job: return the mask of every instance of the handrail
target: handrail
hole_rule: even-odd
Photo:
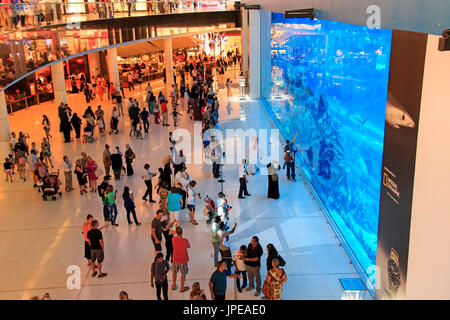
[[[23,105],[25,105],[25,109],[28,109],[29,106],[37,104],[38,106],[41,102],[40,95],[44,95],[45,94],[50,95],[54,95],[54,94],[53,90],[52,92],[45,91],[43,92],[37,92],[28,96],[15,100],[11,101],[7,101],[6,103],[8,114],[13,115],[15,111],[17,111],[21,109],[23,109]],[[14,104],[18,106],[22,105],[22,108],[13,108]],[[37,100],[33,102],[34,98]]]
[[[128,0],[114,1],[107,0],[100,2],[101,1],[85,2],[81,1],[77,2],[38,2],[38,1],[27,3],[0,3],[1,14],[6,17],[11,17],[2,19],[3,31],[14,31],[37,27],[56,25],[62,23],[72,24],[86,21],[90,21],[84,16],[99,15],[94,19],[110,19],[115,18],[115,13],[124,14],[128,13],[128,17],[139,16],[143,13],[150,15],[158,15],[210,11],[216,9],[230,9],[237,0],[158,0],[152,1],[148,0],[144,1]],[[71,8],[79,6],[79,10],[73,10],[69,12]],[[77,17],[82,19],[78,21]]]

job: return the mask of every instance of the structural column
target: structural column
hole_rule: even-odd
[[[26,59],[25,54],[24,41],[22,40],[18,40],[17,43],[17,49],[19,65],[20,65],[21,74],[24,75],[27,73]]]
[[[166,97],[167,99],[171,92],[171,86],[173,83],[173,63],[172,44],[172,40],[171,38],[167,38],[165,39],[164,40],[164,62],[166,69]]]
[[[272,78],[271,43],[271,12],[261,11],[261,20],[260,26],[261,30],[260,37],[261,44],[260,48],[261,84],[261,97],[265,99],[272,99]]]
[[[248,11],[243,7],[241,7],[242,23],[241,34],[241,38],[242,44],[241,42],[242,67],[242,71],[245,75],[248,71],[248,64],[249,60],[248,53],[248,45],[249,41],[248,36]]]
[[[107,60],[109,76],[109,81],[111,81],[116,88],[120,88],[120,79],[117,60],[117,50],[116,48],[112,48],[107,50]]]
[[[101,72],[100,61],[99,52],[92,52],[94,53],[89,53],[88,55],[89,73],[92,81],[92,77],[95,76],[99,75]]]
[[[261,71],[260,73],[261,60],[260,51],[261,47],[261,43],[260,39],[261,35],[261,10],[249,10],[249,39],[252,39],[249,43],[249,74],[250,96],[251,99],[259,99],[261,94]]]
[[[0,94],[0,151],[3,158],[8,154],[10,153],[9,141],[10,137],[10,130],[8,116],[6,100],[4,91],[1,91]]]
[[[55,101],[58,105],[62,102],[66,104],[67,102],[68,104],[66,89],[64,73],[64,67],[63,62],[58,62],[51,65],[51,71],[53,83],[53,87],[55,99]]]

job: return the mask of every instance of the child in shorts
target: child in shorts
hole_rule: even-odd
[[[4,166],[4,170],[6,177],[6,181],[7,183],[9,179],[11,183],[13,182],[12,177],[12,163],[11,163],[9,158],[5,158]]]

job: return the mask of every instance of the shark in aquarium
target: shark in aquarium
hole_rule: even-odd
[[[396,98],[391,92],[388,92],[387,102],[386,115],[386,122],[392,127],[398,129],[402,126],[404,127],[413,128],[415,127],[415,122],[410,115],[403,106]]]

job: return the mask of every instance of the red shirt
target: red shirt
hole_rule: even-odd
[[[188,252],[187,249],[190,248],[190,244],[188,240],[184,238],[178,236],[174,236],[172,239],[173,249],[173,263],[182,264],[186,264],[189,260]]]
[[[161,109],[162,113],[166,113],[167,111],[167,104],[163,102],[162,104],[161,102]]]

